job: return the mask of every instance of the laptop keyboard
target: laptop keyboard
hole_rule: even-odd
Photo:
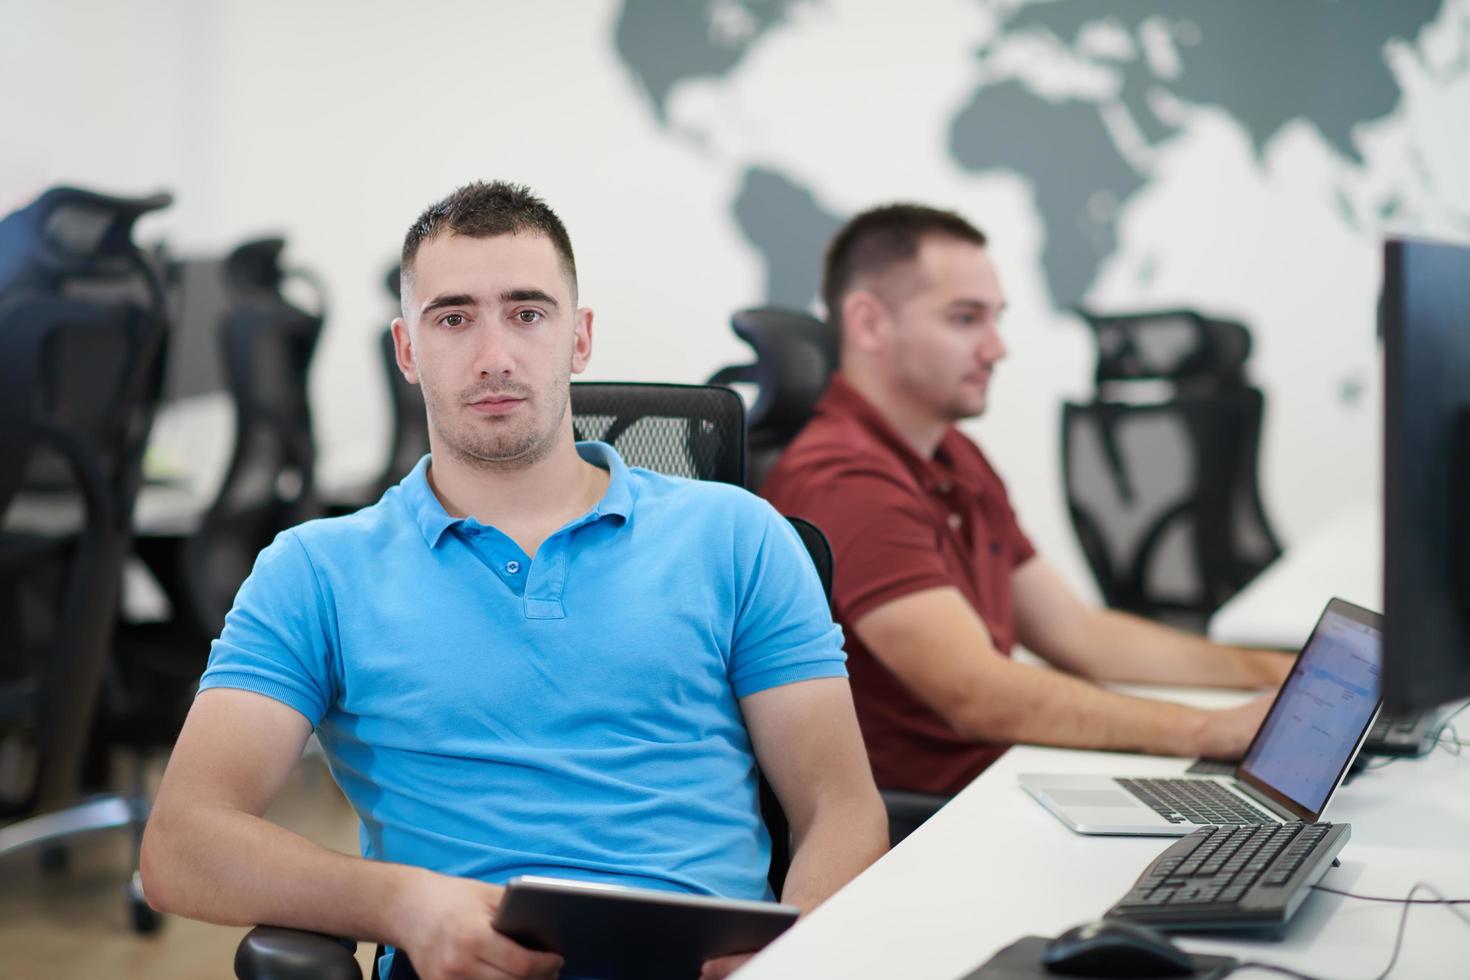
[[[1281,821],[1210,780],[1167,778],[1115,778],[1117,783],[1170,823],[1212,825],[1277,824]]]

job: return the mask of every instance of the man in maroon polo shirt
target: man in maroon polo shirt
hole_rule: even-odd
[[[1239,758],[1269,707],[1269,695],[1230,710],[1208,711],[1115,693],[1093,682],[1105,680],[1252,688],[1278,685],[1290,667],[1288,656],[1223,647],[1145,620],[1083,603],[1035,550],[1019,526],[1002,482],[978,447],[956,429],[953,422],[984,413],[991,372],[1007,352],[997,327],[1005,299],[982,233],[953,213],[912,205],[892,205],[857,216],[832,240],[824,269],[823,296],[841,345],[840,367],[813,418],[784,454],[760,491],[782,512],[806,517],[825,530],[835,554],[833,609],[846,634],[853,694],[877,782],[882,787],[948,795],[960,790],[1014,742],[1219,758]],[[1057,670],[1021,664],[1009,659],[1013,642],[1019,642]]]

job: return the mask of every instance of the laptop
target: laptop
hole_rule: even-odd
[[[1183,836],[1203,825],[1316,822],[1354,761],[1381,706],[1382,616],[1337,598],[1328,603],[1245,754],[1230,777],[1133,778],[1099,775],[1023,774],[1018,777],[1023,788],[1070,828],[1082,834]]]

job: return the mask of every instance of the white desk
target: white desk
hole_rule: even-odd
[[[1011,750],[929,822],[739,972],[739,980],[803,977],[946,980],[964,976],[1004,946],[1025,935],[1054,935],[1075,924],[1098,917],[1128,890],[1150,859],[1169,845],[1171,839],[1086,837],[1072,833],[1020,789],[1015,776],[1024,771],[1103,771],[1124,774],[1178,774],[1186,761],[1127,755],[1024,747]],[[1428,881],[1449,897],[1470,897],[1470,752],[1456,757],[1440,749],[1424,759],[1399,762],[1362,775],[1341,789],[1326,813],[1329,820],[1352,823],[1352,836],[1340,856],[1344,865],[1328,873],[1324,884],[1365,894],[1404,897],[1415,882]],[[1186,948],[1281,964],[1324,977],[1373,977],[1387,965],[1402,907],[1315,893],[1302,905],[1282,942],[1179,939]],[[1419,978],[1464,977],[1470,970],[1470,928],[1442,906],[1414,906],[1394,977]],[[1191,693],[1184,698],[1196,704],[1225,703],[1232,695]]]
[[[1376,611],[1382,611],[1382,507],[1375,499],[1351,505],[1333,516],[1307,539],[1287,547],[1283,555],[1215,614],[1209,624],[1209,636],[1218,642],[1296,650],[1304,643],[1328,599],[1336,596]]]

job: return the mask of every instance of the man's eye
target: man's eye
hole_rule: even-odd
[[[463,325],[465,321],[465,317],[460,314],[450,314],[444,317],[442,321],[445,326],[456,327]]]
[[[515,314],[516,319],[523,323],[534,323],[540,320],[542,315],[539,311],[533,310],[522,310]]]

